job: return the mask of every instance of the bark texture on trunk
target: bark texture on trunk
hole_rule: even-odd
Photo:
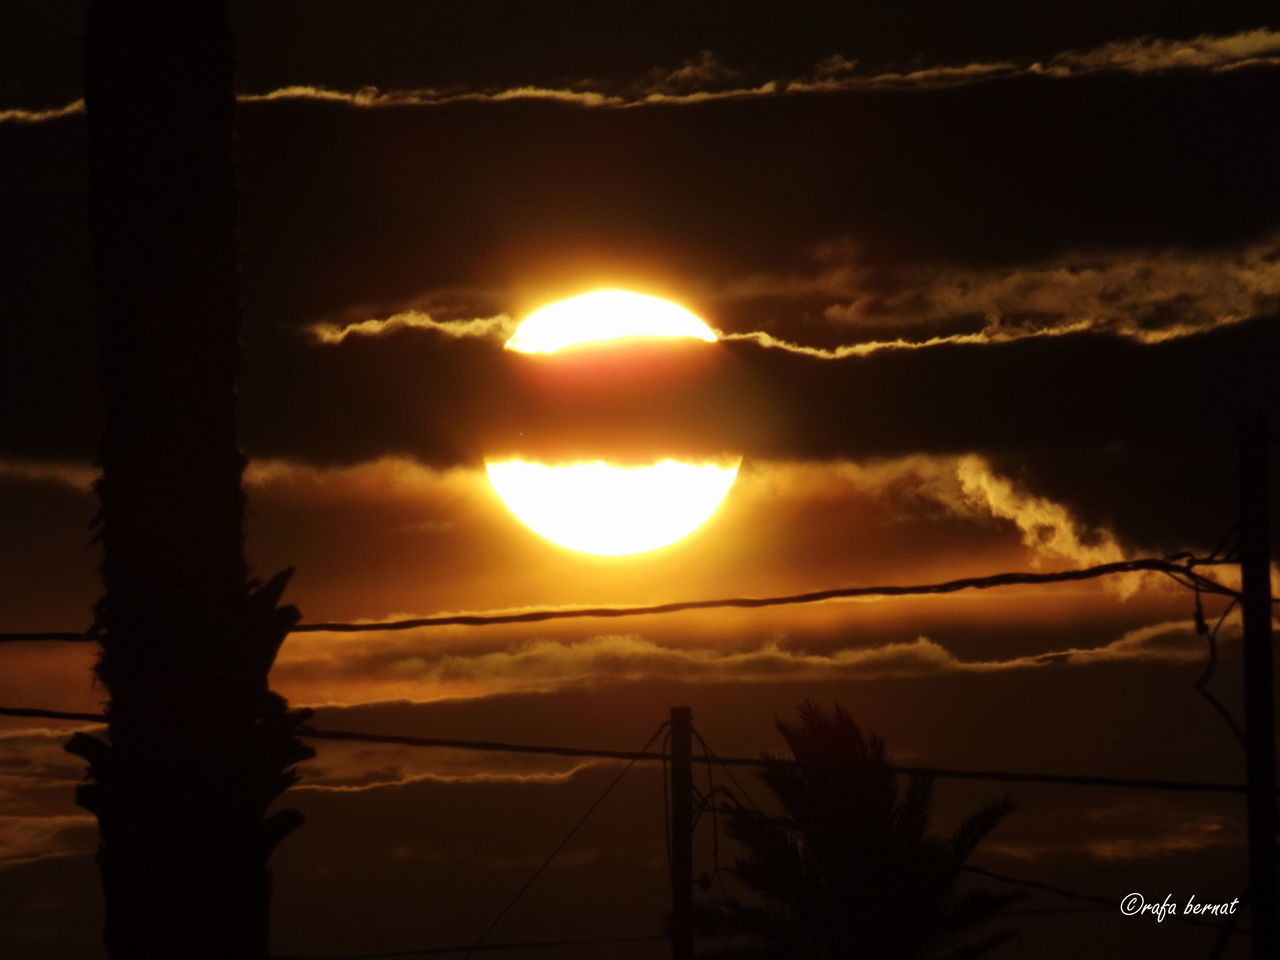
[[[108,951],[113,958],[267,958],[270,849],[301,817],[288,810],[267,817],[267,807],[294,781],[291,766],[311,753],[295,739],[285,702],[269,690],[267,673],[298,611],[279,604],[289,571],[260,586],[249,579],[243,548],[242,456],[235,431],[236,385],[240,349],[233,135],[232,47],[224,0],[91,0],[86,34],[85,87],[91,151],[91,225],[95,253],[98,372],[106,408],[98,525],[105,593],[97,611],[102,650],[97,672],[108,690],[109,744],[78,734],[67,748],[90,761],[90,782],[79,789],[78,801],[98,816]]]

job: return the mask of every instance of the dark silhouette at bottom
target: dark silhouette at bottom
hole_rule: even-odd
[[[931,835],[932,778],[912,774],[901,790],[879,736],[864,732],[842,706],[829,711],[808,700],[800,706],[798,722],[778,721],[778,728],[790,749],[792,762],[768,754],[761,778],[783,808],[778,816],[740,805],[727,807],[727,833],[744,847],[731,873],[754,895],[749,901],[729,898],[703,904],[702,919],[714,932],[742,934],[751,941],[715,949],[706,955],[721,960],[838,960],[963,960],[981,956],[1014,936],[1010,931],[984,930],[1020,893],[956,888],[966,858],[1015,807],[1009,796],[994,799],[964,819],[948,838]]]

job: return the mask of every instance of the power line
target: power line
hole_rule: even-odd
[[[1086,786],[1202,792],[1244,793],[1246,788],[1243,784],[1217,782],[1127,778],[1096,776],[892,765],[889,769],[895,773],[925,775],[941,778],[983,780],[1006,782],[1050,783]],[[604,759],[670,762],[672,755],[659,752],[628,751],[520,744],[335,731],[324,731],[302,728],[298,735],[308,738],[396,744],[412,746],[517,752]],[[745,766],[758,768],[791,764],[796,761],[707,755],[695,756],[690,761],[725,766]]]
[[[1209,628],[1205,619],[1200,594],[1197,589],[1195,597],[1195,624],[1197,633],[1206,639],[1207,647],[1207,660],[1201,674],[1193,683],[1193,687],[1210,705],[1224,722],[1243,749],[1245,742],[1245,732],[1235,717],[1208,687],[1216,669],[1218,657],[1217,639],[1219,631],[1229,615],[1239,603],[1239,598],[1232,598],[1212,628]]]
[[[312,958],[293,956],[272,958],[274,960],[391,960],[395,958],[458,954],[471,950],[478,952],[516,950],[541,948],[669,942],[669,937],[657,935],[641,935],[637,936],[585,938],[512,942],[469,947],[464,945],[426,947],[406,950],[334,955]],[[717,940],[734,939],[745,935],[732,933],[695,934],[695,939],[702,940],[712,939]]]
[[[1039,881],[1009,876],[967,864],[960,867],[964,871],[1005,883],[1045,891],[1061,897],[1088,902],[1119,910],[1119,902],[1108,897],[1071,890]]]
[[[1195,572],[1194,566],[1223,563],[1227,561],[1192,559],[1182,563],[1159,559],[1139,559],[1051,573],[1014,572],[921,585],[836,588],[797,594],[758,598],[748,597],[674,602],[637,606],[536,609],[510,613],[447,615],[391,621],[314,623],[295,626],[292,632],[363,632],[373,630],[395,630],[454,625],[477,626],[579,618],[613,618],[643,615],[653,615],[701,609],[752,608],[813,603],[836,599],[944,594],[973,589],[1078,581],[1131,572],[1158,572],[1174,577],[1184,576],[1207,592],[1236,596],[1235,592],[1215,581]]]
[[[1246,788],[1244,784],[1204,781],[1128,778],[1103,776],[893,765],[888,768],[895,774],[931,776],[942,779],[980,780],[1015,783],[1040,783],[1082,786],[1193,792],[1244,793]],[[301,726],[296,735],[310,739],[390,744],[421,747],[499,752],[509,752],[581,758],[668,762],[673,759],[669,753],[513,743],[313,729]],[[0,715],[6,716],[105,722],[107,718],[102,714],[77,713],[28,708],[0,708]],[[727,757],[706,754],[689,758],[691,762],[720,765],[761,768],[791,764],[796,761],[742,757]]]
[[[486,927],[471,947],[466,950],[463,960],[471,956],[474,951],[482,947],[484,941],[536,881],[561,851],[634,765],[636,760],[632,759],[605,788],[552,850],[519,890]],[[665,721],[654,732],[643,745],[641,752],[649,746],[668,725]]]
[[[107,718],[105,714],[82,713],[50,710],[35,708],[20,708],[0,707],[0,716],[7,716],[40,719],[73,720],[88,722],[106,722]]]
[[[666,937],[648,935],[629,937],[562,939],[556,940],[516,942],[471,946],[462,945],[429,947],[397,951],[334,955],[329,955],[312,960],[390,960],[394,958],[457,954],[464,954],[470,951],[478,952],[595,945],[637,943],[667,941]],[[278,957],[273,960],[307,960],[301,957]]]
[[[724,771],[727,777],[734,785],[750,807],[759,813],[763,812],[746,789],[733,774],[731,767],[724,766]],[[702,746],[706,755],[717,762],[720,758],[695,728],[694,733]]]
[[[637,761],[671,762],[673,756],[665,752],[645,752],[667,725],[663,723],[638,751],[628,751],[392,735],[300,728],[297,735],[308,738],[485,751],[518,752],[547,755],[629,760],[628,764],[604,789],[471,947],[434,947],[417,950],[329,957],[324,960],[364,960],[464,952],[464,959],[475,951],[665,940],[661,937],[568,940],[486,945],[482,942],[528,890]],[[943,778],[972,779],[1201,792],[1245,793],[1244,784],[1121,778],[893,765],[888,768],[895,774],[920,774]],[[1117,900],[1084,893],[1033,880],[1012,877],[965,864],[963,870],[998,881],[1039,890],[1109,908],[1119,908]],[[106,715],[31,708],[0,707],[0,716],[104,722]],[[699,736],[706,754],[687,758],[692,762],[721,765],[731,777],[730,766],[766,767],[795,761],[716,756]],[[1242,932],[1223,925],[1175,915],[1180,922],[1219,930],[1222,936]],[[1045,913],[1053,911],[1023,911]]]
[[[0,633],[0,643],[11,642],[49,641],[54,642],[88,642],[98,640],[98,635],[91,632],[77,632],[56,631],[52,632],[28,632]]]
[[[984,589],[1014,585],[1031,585],[1088,580],[1122,573],[1149,572],[1163,573],[1185,587],[1232,598],[1239,595],[1226,586],[1196,572],[1195,567],[1229,564],[1226,560],[1193,557],[1182,561],[1148,558],[1114,562],[1086,568],[1048,573],[1014,572],[981,577],[972,577],[932,584],[900,586],[896,585],[838,588],[789,595],[682,601],[646,605],[568,608],[539,608],[507,613],[455,614],[387,621],[309,623],[295,625],[290,632],[362,632],[450,626],[480,626],[581,618],[614,618],[672,613],[691,610],[735,608],[745,609],[814,603],[837,599],[948,594],[968,589]],[[0,642],[42,641],[89,641],[97,639],[96,634],[59,632],[25,633],[0,633]]]

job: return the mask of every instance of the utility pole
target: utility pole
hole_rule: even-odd
[[[692,728],[691,707],[672,707],[670,713],[671,793],[670,798],[671,820],[671,876],[672,898],[671,921],[671,960],[691,960],[693,953],[692,937],[693,879],[692,847],[693,821],[693,792],[691,754]]]
[[[1250,418],[1240,422],[1241,565],[1243,634],[1243,685],[1244,689],[1250,903],[1253,960],[1273,960],[1280,955],[1280,921],[1277,880],[1277,830],[1273,654],[1272,650],[1268,460],[1268,425],[1266,419]]]

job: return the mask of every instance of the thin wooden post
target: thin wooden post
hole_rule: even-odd
[[[1277,830],[1273,655],[1272,651],[1268,466],[1268,427],[1264,419],[1247,419],[1240,424],[1241,543],[1240,550],[1243,628],[1243,681],[1245,708],[1249,874],[1251,913],[1251,955],[1254,960],[1273,960],[1280,955],[1280,919],[1277,882]]]
[[[691,960],[693,953],[692,939],[693,879],[692,847],[693,821],[693,793],[691,755],[692,725],[690,707],[673,707],[670,712],[671,794],[671,877],[672,899],[671,924],[671,952],[673,960]]]

